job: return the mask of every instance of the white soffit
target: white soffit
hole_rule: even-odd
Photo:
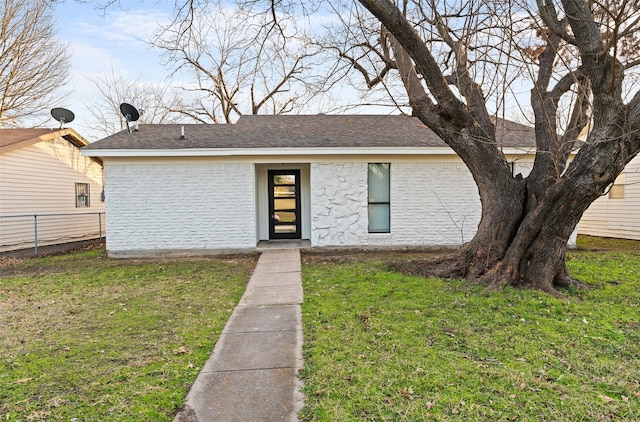
[[[155,149],[104,149],[82,150],[83,156],[96,157],[212,157],[255,156],[273,157],[281,156],[303,156],[364,155],[455,155],[452,149],[447,147],[427,147],[423,148],[238,148],[234,149],[212,148]],[[535,149],[502,148],[502,153],[515,155],[522,154],[533,154]]]

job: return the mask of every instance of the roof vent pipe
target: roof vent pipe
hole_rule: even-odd
[[[184,126],[181,126],[181,134],[179,139],[181,140],[185,140],[186,139],[184,131]]]

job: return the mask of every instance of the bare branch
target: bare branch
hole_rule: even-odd
[[[59,91],[67,82],[69,73],[69,55],[66,45],[56,40],[54,23],[49,3],[42,0],[8,0],[0,4],[0,126],[17,126],[44,111],[48,111],[54,104],[59,104],[65,95]]]
[[[302,78],[296,77],[313,66],[319,51],[297,26],[294,18],[278,11],[279,3],[270,2],[265,9],[260,9],[258,2],[244,2],[241,8],[233,9],[220,1],[212,5],[206,4],[197,6],[187,26],[184,22],[176,22],[162,29],[153,41],[153,45],[165,51],[165,62],[175,73],[186,72],[194,75],[198,83],[200,95],[194,98],[191,109],[196,106],[208,110],[193,114],[198,116],[209,115],[214,122],[221,121],[232,123],[243,113],[282,112],[294,109],[306,99],[316,94],[312,75]]]
[[[126,122],[119,109],[119,105],[124,102],[131,103],[142,112],[140,121],[144,123],[175,123],[181,121],[182,117],[180,110],[183,105],[183,98],[171,87],[170,83],[159,85],[143,82],[138,79],[134,80],[129,80],[119,74],[112,68],[108,74],[89,80],[99,93],[97,97],[87,104],[87,110],[93,117],[93,123],[91,129],[97,129],[106,136],[110,135],[126,127]]]

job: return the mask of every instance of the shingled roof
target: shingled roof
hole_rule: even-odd
[[[168,150],[197,148],[202,149],[320,148],[387,148],[446,147],[445,143],[439,138],[418,119],[413,117],[384,115],[321,115],[258,115],[242,116],[236,124],[156,124],[140,125],[139,130],[133,132],[123,131],[86,146],[85,150],[135,150],[164,149]],[[529,148],[535,145],[534,129],[517,123],[500,120],[497,129],[504,146],[519,148]],[[184,128],[185,139],[180,139],[182,128]]]

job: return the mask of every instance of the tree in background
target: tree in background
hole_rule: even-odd
[[[184,115],[180,112],[183,108],[183,100],[177,91],[169,82],[162,84],[156,84],[134,80],[129,80],[112,69],[109,73],[91,80],[98,93],[94,101],[87,103],[87,110],[93,118],[94,125],[92,129],[97,130],[108,136],[126,128],[126,121],[120,110],[120,103],[129,103],[135,106],[142,114],[139,121],[146,124],[165,124],[178,123],[184,120]]]
[[[332,1],[330,7],[337,19],[327,20],[325,33],[318,41],[334,59],[327,74],[327,86],[336,83],[346,83],[355,90],[360,103],[351,104],[353,108],[363,105],[369,106],[388,107],[390,112],[410,113],[406,91],[400,79],[393,74],[397,71],[397,65],[389,46],[385,41],[386,31],[382,31],[380,22],[361,7],[355,7],[354,2],[346,0]]]
[[[312,72],[319,59],[320,50],[310,43],[309,37],[299,28],[295,18],[285,13],[274,16],[263,13],[254,13],[251,8],[231,8],[220,3],[188,2],[180,8],[174,21],[160,30],[152,42],[154,46],[164,51],[165,64],[175,72],[183,72],[193,76],[194,81],[191,85],[183,86],[185,101],[179,112],[197,121],[207,123],[233,123],[241,114],[280,114],[300,110],[319,92]]]
[[[7,127],[19,126],[25,120],[30,119],[59,102],[64,95],[59,95],[59,89],[67,83],[69,72],[69,55],[64,44],[55,39],[55,31],[50,2],[43,0],[5,0],[0,3],[0,125]]]

